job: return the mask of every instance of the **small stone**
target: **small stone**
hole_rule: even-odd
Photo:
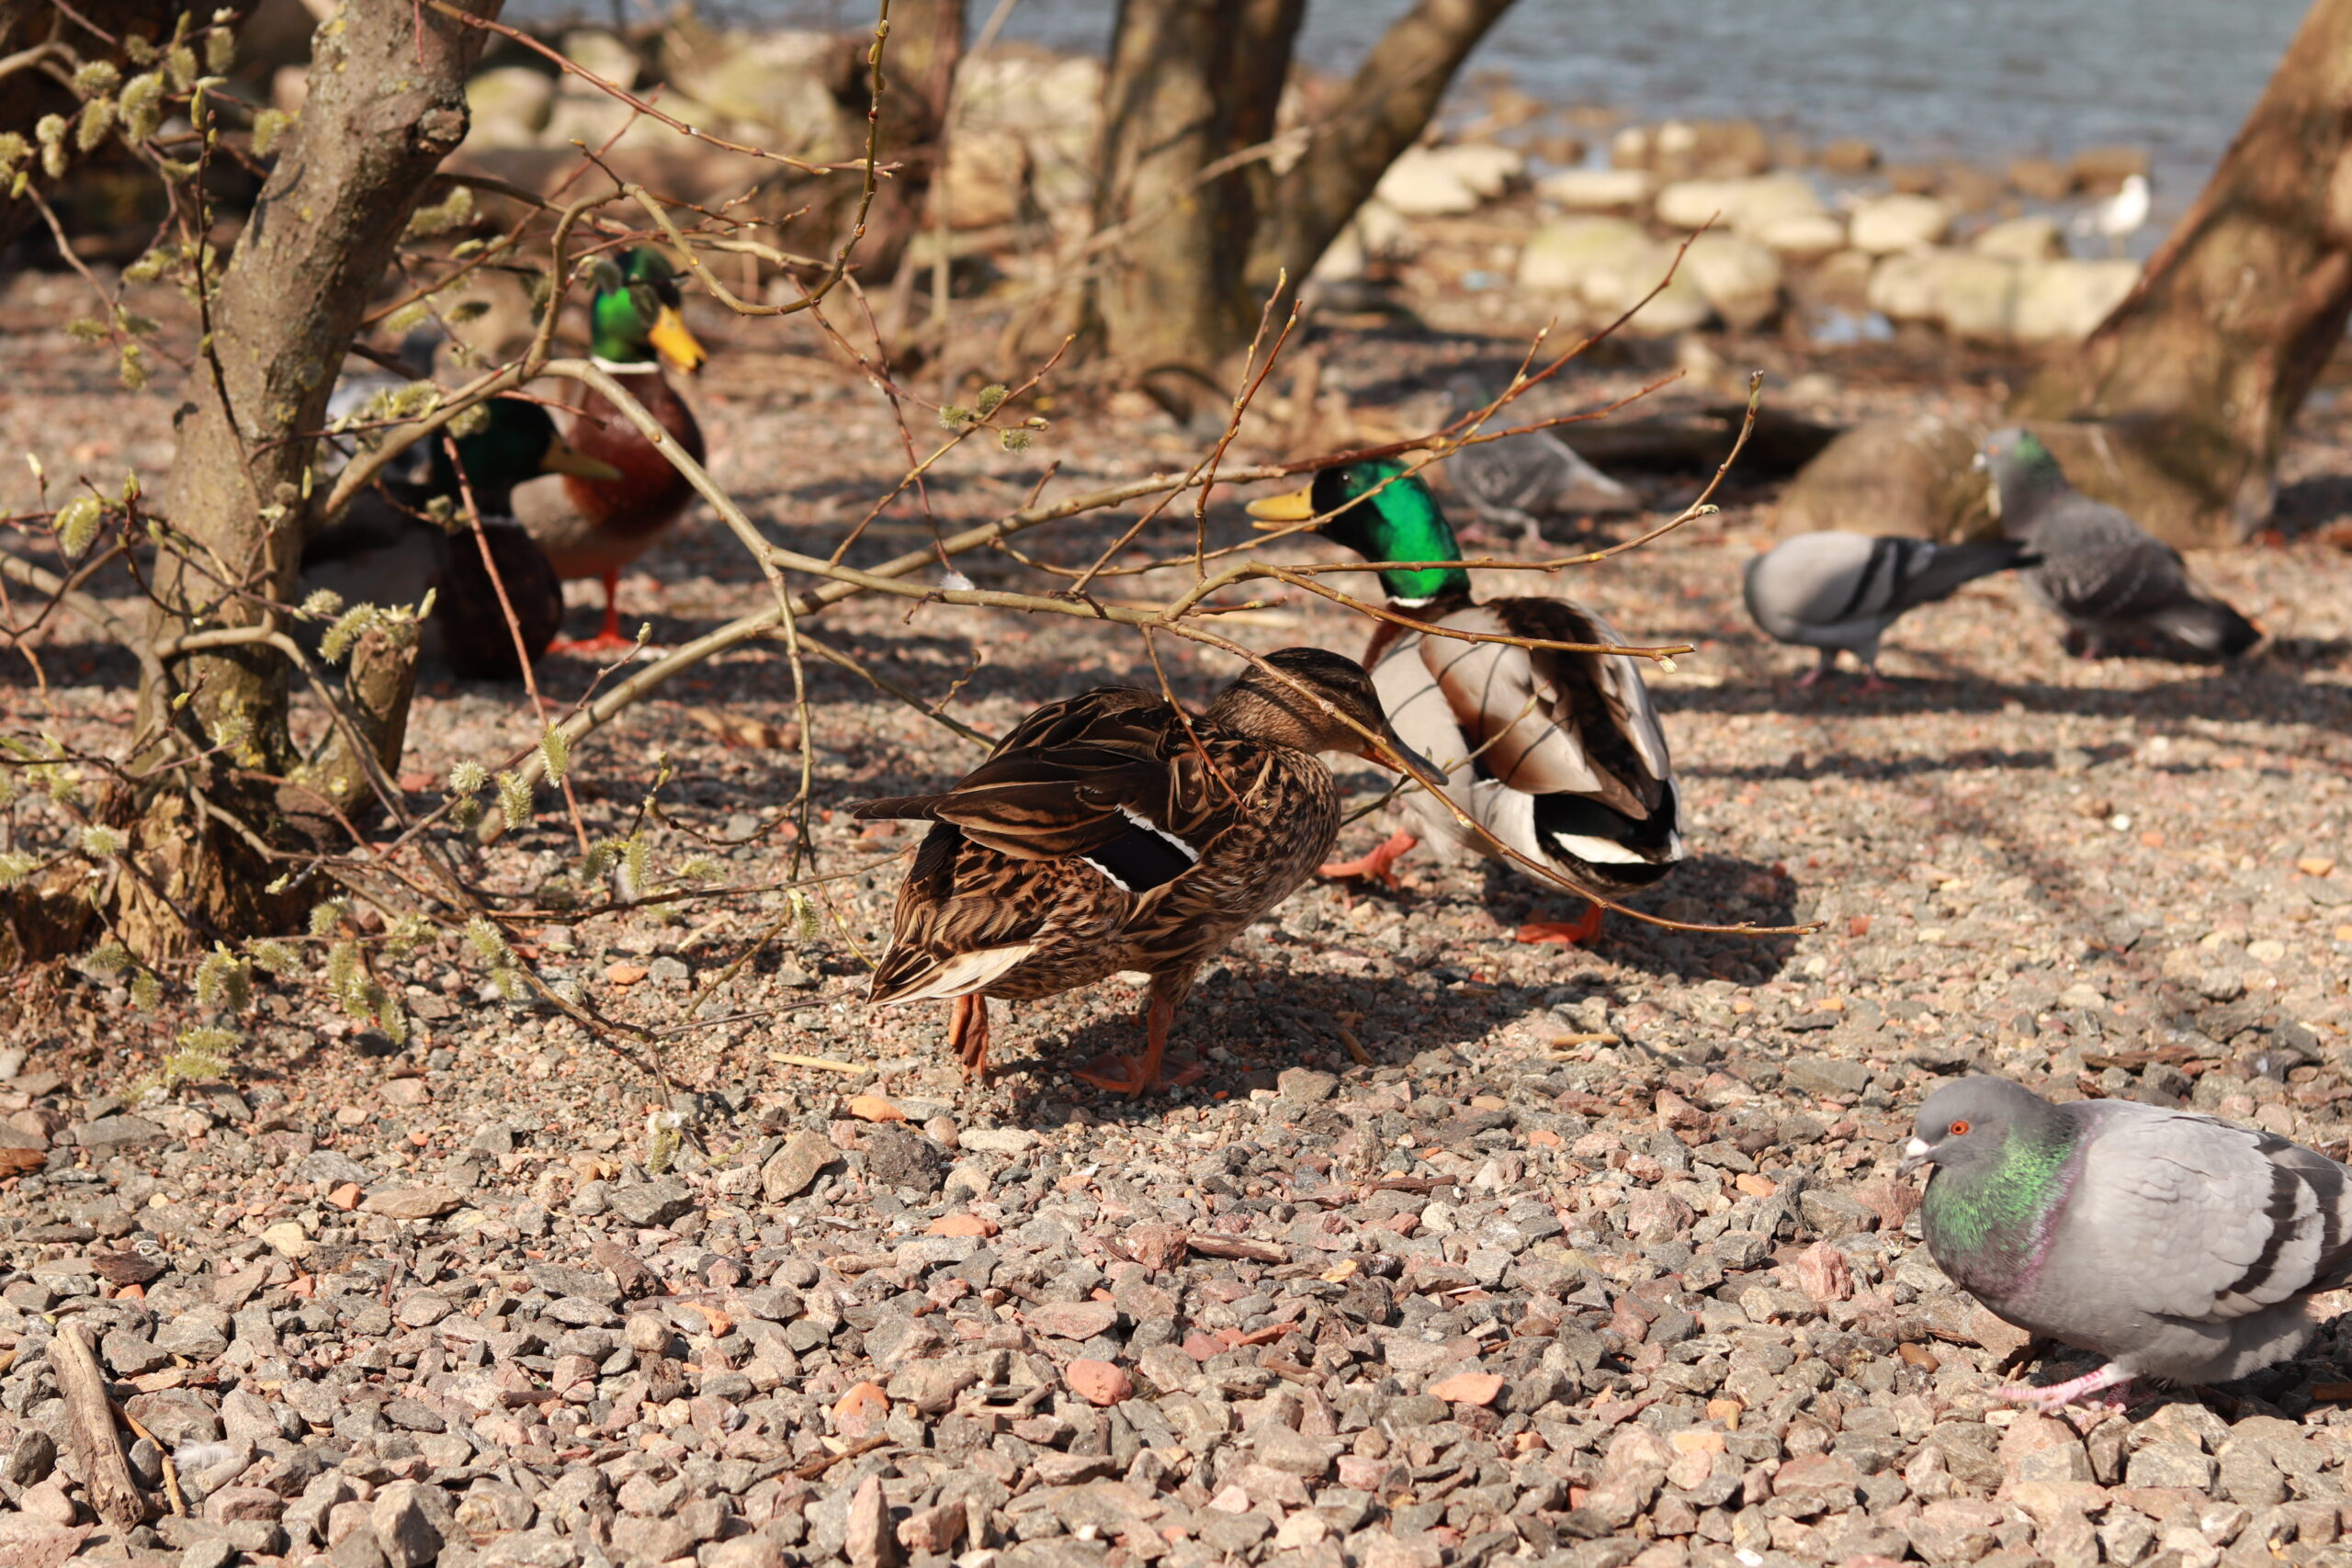
[[[1035,1146],[1039,1140],[1037,1134],[1016,1128],[992,1128],[989,1129],[965,1129],[959,1133],[958,1141],[961,1147],[978,1152],[1012,1156],[1023,1154]]]
[[[848,1506],[843,1550],[853,1568],[893,1568],[899,1560],[898,1543],[879,1476],[869,1475],[859,1484]]]
[[[1320,1480],[1331,1469],[1336,1443],[1330,1440],[1306,1436],[1285,1426],[1270,1423],[1251,1427],[1250,1439],[1261,1464],[1273,1471],[1311,1480]]]
[[[423,1568],[437,1560],[445,1537],[445,1528],[454,1528],[454,1517],[445,1493],[437,1487],[405,1480],[391,1482],[379,1489],[369,1507],[368,1517],[378,1545],[391,1568]]]
[[[418,1222],[439,1218],[455,1211],[464,1203],[462,1195],[446,1186],[429,1186],[383,1189],[368,1194],[360,1203],[361,1212],[402,1221]]]
[[[1491,1404],[1501,1391],[1504,1380],[1498,1375],[1482,1372],[1465,1372],[1443,1380],[1429,1386],[1427,1393],[1450,1404],[1484,1406]]]
[[[1131,1397],[1135,1392],[1132,1379],[1125,1370],[1110,1362],[1088,1359],[1079,1359],[1071,1361],[1064,1370],[1065,1380],[1072,1392],[1098,1407],[1114,1405]]]
[[[921,1359],[902,1368],[892,1376],[888,1390],[889,1399],[905,1402],[925,1415],[940,1416],[951,1409],[957,1394],[978,1381],[978,1372],[968,1363],[956,1360]],[[1079,1366],[1102,1363],[1073,1362],[1072,1372]],[[1072,1388],[1085,1396],[1073,1379]]]
[[[1038,1451],[1031,1464],[1040,1483],[1051,1486],[1070,1486],[1108,1476],[1115,1468],[1115,1461],[1108,1455],[1074,1454],[1047,1450]]]
[[[424,1290],[412,1292],[401,1301],[394,1312],[395,1319],[407,1326],[420,1328],[429,1326],[449,1316],[455,1306],[448,1298],[434,1291]]]
[[[899,1544],[914,1552],[937,1555],[946,1553],[963,1535],[968,1515],[965,1503],[961,1499],[942,1503],[915,1514],[899,1524],[896,1534]]]
[[[832,1411],[838,1433],[843,1440],[854,1444],[879,1434],[889,1414],[889,1398],[880,1386],[870,1382],[862,1382],[855,1384],[836,1402]]]
[[[2209,1490],[2215,1481],[2216,1466],[2214,1459],[2184,1443],[2162,1442],[2148,1444],[2131,1456],[2127,1468],[2126,1484],[2133,1487],[2182,1488],[2201,1492]]]
[[[696,1544],[693,1534],[683,1520],[674,1514],[648,1517],[626,1514],[616,1517],[612,1523],[612,1543],[625,1562],[660,1562],[691,1555]]]
[[[1329,1098],[1339,1086],[1336,1075],[1302,1067],[1293,1067],[1279,1073],[1277,1079],[1278,1091],[1283,1100],[1301,1104],[1316,1103]]]
[[[291,1259],[300,1259],[309,1255],[315,1248],[315,1243],[300,1224],[292,1221],[286,1221],[266,1227],[260,1234],[261,1240],[282,1256]]]
[[[1845,1254],[1826,1240],[1813,1244],[1784,1268],[1793,1284],[1816,1303],[1843,1302],[1853,1294],[1853,1282]]]
[[[54,1468],[57,1456],[55,1441],[49,1432],[40,1427],[27,1427],[18,1431],[0,1464],[0,1478],[17,1487],[29,1486],[45,1479]]]
[[[67,1493],[62,1478],[53,1475],[49,1479],[26,1489],[18,1502],[18,1506],[28,1518],[55,1527],[71,1527],[79,1516],[78,1505]]]
[[[771,1203],[783,1203],[806,1190],[823,1168],[840,1156],[828,1139],[820,1133],[804,1131],[794,1135],[761,1167],[762,1195]]]
[[[1109,1303],[1080,1302],[1076,1303],[1047,1303],[1035,1307],[1023,1315],[1024,1323],[1031,1330],[1049,1337],[1080,1341],[1090,1340],[1109,1331],[1118,1321],[1118,1309]]]
[[[665,1225],[687,1213],[695,1206],[691,1190],[679,1178],[666,1177],[654,1180],[615,1187],[610,1197],[612,1212],[621,1220],[639,1228],[653,1228]]]
[[[1153,1224],[1132,1226],[1125,1234],[1122,1239],[1129,1256],[1154,1272],[1164,1272],[1176,1269],[1183,1260],[1189,1252],[1189,1233],[1182,1225]]]

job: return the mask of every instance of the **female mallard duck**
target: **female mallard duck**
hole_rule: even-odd
[[[561,585],[543,553],[510,514],[514,488],[536,475],[557,474],[609,479],[618,471],[568,446],[540,403],[501,397],[484,405],[482,425],[455,443],[499,577],[494,585],[465,519],[458,474],[441,441],[432,440],[421,481],[390,483],[362,493],[341,521],[306,543],[300,566],[303,592],[330,588],[349,604],[415,604],[432,591],[435,608],[423,629],[421,656],[438,659],[462,679],[513,679],[522,671],[498,589],[502,584],[532,662],[547,649],[561,622]],[[453,534],[427,512],[439,500],[450,502]]]
[[[933,821],[899,894],[890,944],[872,980],[870,1004],[955,998],[949,1037],[969,1078],[986,1068],[989,998],[1039,998],[1135,970],[1150,976],[1142,1063],[1107,1056],[1077,1076],[1103,1089],[1136,1095],[1158,1085],[1171,1018],[1208,957],[1308,880],[1337,838],[1339,789],[1316,753],[1333,750],[1436,775],[1396,737],[1363,668],[1318,649],[1285,649],[1246,671],[1196,717],[1146,690],[1105,686],[1041,708],[1018,726],[979,767],[943,795],[865,801],[856,817]]]
[[[1535,863],[1555,865],[1576,886],[1613,898],[1662,879],[1685,854],[1668,746],[1634,659],[1425,636],[1383,621],[1363,657],[1382,702],[1406,742],[1449,769],[1448,801],[1503,844]],[[1460,562],[1455,536],[1427,486],[1397,462],[1383,458],[1323,469],[1307,489],[1250,505],[1263,529],[1321,517],[1316,531],[1373,561]],[[1545,596],[1475,600],[1468,571],[1457,563],[1380,572],[1389,606],[1419,621],[1461,630],[1560,642],[1614,644],[1622,639],[1595,615],[1572,602]],[[1419,818],[1440,840],[1495,855],[1441,803],[1419,790],[1408,796]],[[1325,875],[1369,875],[1394,884],[1393,862],[1419,841],[1402,829],[1363,860],[1322,868]],[[1600,931],[1601,910],[1593,905],[1581,920],[1521,926],[1520,941],[1589,942]]]
[[[577,450],[618,470],[617,479],[598,480],[570,477],[560,487],[531,487],[518,498],[518,517],[563,580],[595,578],[604,583],[605,608],[600,631],[591,638],[556,643],[559,650],[594,652],[631,649],[635,640],[621,634],[616,601],[618,576],[681,517],[695,494],[678,468],[600,392],[571,382],[567,403],[575,411],[567,436]],[[615,260],[601,257],[591,273],[592,356],[699,463],[706,452],[697,421],[662,371],[662,357],[687,374],[699,369],[707,355],[680,318],[680,290],[669,261],[659,251],[639,246]]]

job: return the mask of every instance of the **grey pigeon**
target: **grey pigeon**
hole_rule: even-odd
[[[1466,446],[1447,460],[1445,472],[1474,518],[1483,524],[1517,527],[1528,547],[1544,548],[1541,522],[1553,516],[1634,511],[1642,505],[1637,492],[1590,464],[1551,430],[1541,430]],[[1461,375],[1449,383],[1454,420],[1476,412],[1492,401],[1474,378]],[[1495,420],[1513,420],[1513,404],[1498,412]]]
[[[2114,643],[2154,633],[2210,654],[2233,658],[2261,640],[2262,631],[2239,613],[2191,582],[2179,553],[2152,536],[2123,512],[2075,491],[2049,448],[2028,431],[2012,428],[1995,433],[1984,444],[1978,463],[1991,474],[1993,503],[2007,536],[2026,542],[2042,560],[2024,576],[2029,592],[2066,623],[2069,651],[2095,658]]]
[[[1944,546],[1917,538],[1871,536],[1842,531],[1820,531],[1793,536],[1747,563],[1743,582],[1747,607],[1759,627],[1779,642],[1818,649],[1818,664],[1797,682],[1807,687],[1834,669],[1840,650],[1852,650],[1865,666],[1867,690],[1884,686],[1876,670],[1880,638],[1894,621],[1913,608],[1945,597],[1973,579],[2031,561],[2027,547],[2014,539]]]
[[[1932,1168],[1920,1213],[1928,1247],[1943,1271],[2005,1322],[2108,1358],[2098,1371],[2051,1387],[2002,1389],[2002,1396],[2053,1411],[2068,1402],[2145,1377],[2192,1386],[2237,1379],[2295,1355],[2313,1335],[2315,1297],[2352,1284],[2352,1169],[2278,1136],[2200,1115],[2116,1099],[2054,1104],[2004,1078],[1973,1076],[1939,1089],[1923,1105],[1899,1169]]]

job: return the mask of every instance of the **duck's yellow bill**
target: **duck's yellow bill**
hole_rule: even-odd
[[[1260,531],[1269,531],[1312,519],[1316,515],[1311,485],[1295,491],[1253,501],[1246,508]]]
[[[698,370],[707,358],[707,352],[687,328],[676,308],[665,305],[662,309],[648,335],[650,342],[666,359],[682,371],[691,373]]]
[[[540,461],[540,469],[543,473],[562,474],[606,482],[617,480],[624,477],[619,469],[612,465],[581,452],[558,436],[551,441]]]

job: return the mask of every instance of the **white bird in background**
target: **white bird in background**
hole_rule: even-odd
[[[2117,256],[2123,254],[2124,242],[2148,221],[2152,204],[2152,188],[2145,175],[2130,174],[2115,195],[2079,212],[2070,223],[2071,231],[2081,236],[2104,235]]]

